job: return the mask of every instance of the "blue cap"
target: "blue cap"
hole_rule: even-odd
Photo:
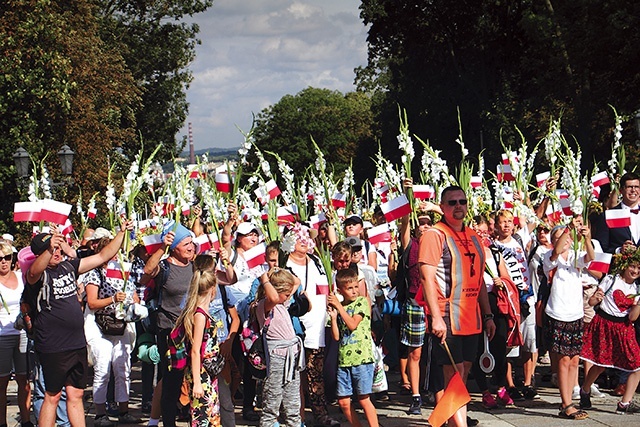
[[[170,220],[172,221],[167,222],[164,227],[161,235],[163,239],[169,232],[174,231],[175,237],[173,242],[170,247],[171,250],[174,250],[181,241],[188,237],[194,237],[191,231],[181,224],[179,224],[174,228],[175,220]]]

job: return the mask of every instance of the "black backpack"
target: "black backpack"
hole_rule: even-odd
[[[396,296],[394,299],[400,303],[404,303],[409,295],[409,291],[408,290],[410,286],[409,279],[409,271],[411,267],[408,264],[409,254],[413,243],[411,239],[409,243],[399,256],[395,277],[392,283],[392,287],[396,289]]]

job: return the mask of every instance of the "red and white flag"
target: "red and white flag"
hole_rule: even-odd
[[[195,238],[194,242],[196,246],[198,254],[204,253],[212,249],[217,252],[220,250],[220,243],[216,234],[212,233],[210,234],[203,234]]]
[[[548,171],[536,175],[536,181],[537,185],[539,188],[543,188],[547,180],[550,176],[550,172]]]
[[[323,275],[322,275],[318,278],[319,282],[316,283],[316,295],[329,295],[329,285],[327,282],[327,276]]]
[[[64,224],[60,229],[60,233],[65,236],[69,235],[73,230],[74,229],[72,224],[68,217]]]
[[[629,227],[631,224],[631,213],[629,209],[609,209],[605,211],[605,217],[606,223],[609,228],[618,228]]]
[[[377,194],[385,201],[389,192],[389,186],[383,183],[383,185],[382,185],[376,189]]]
[[[371,228],[366,231],[369,242],[373,244],[377,244],[381,242],[391,242],[392,238],[391,239],[391,234],[389,224],[385,223]]]
[[[509,192],[505,192],[501,204],[501,208],[504,209],[512,209],[514,206],[514,198],[513,193]]]
[[[502,153],[502,164],[505,165],[510,165],[511,163],[515,164],[519,164],[519,159],[516,152],[512,151],[511,154],[511,161],[510,163],[509,155],[506,153]]]
[[[207,175],[199,170],[199,165],[195,164],[191,164],[187,166],[189,177],[191,179],[205,178],[206,176]]]
[[[588,270],[592,270],[601,272],[607,274],[609,270],[612,258],[612,254],[608,253],[601,253],[595,252],[595,258],[589,263]]]
[[[568,198],[560,198],[559,201],[563,213],[567,216],[572,216],[573,212],[571,208],[570,201]]]
[[[549,203],[546,209],[546,215],[549,220],[555,223],[557,223],[561,218],[562,210],[559,204],[551,202],[552,203]]]
[[[94,207],[94,208],[89,209],[87,215],[89,219],[95,219],[97,214],[97,208]]]
[[[142,240],[146,250],[149,255],[154,253],[162,247],[163,242],[161,234],[154,234],[152,235],[143,236]]]
[[[478,176],[471,176],[470,181],[470,186],[475,189],[476,188],[480,188],[482,185],[482,177]]]
[[[264,243],[261,243],[250,249],[245,251],[243,255],[245,260],[247,264],[250,269],[266,263],[266,247]]]
[[[278,207],[277,212],[277,221],[279,225],[284,225],[293,223],[297,220],[298,210],[295,204],[290,205]]]
[[[430,185],[413,185],[412,189],[413,191],[414,198],[424,200],[431,199],[435,198],[435,188]]]
[[[605,170],[592,176],[591,181],[594,186],[599,187],[606,184],[610,183],[610,180]]]
[[[381,209],[384,215],[387,222],[391,222],[402,217],[411,213],[411,206],[405,194],[403,194],[398,197],[385,203],[381,204]]]
[[[72,208],[72,205],[64,203],[49,199],[42,200],[42,207],[41,211],[40,220],[42,220],[57,224],[64,224],[68,217]]]
[[[189,216],[191,211],[191,207],[187,204],[181,207],[181,211],[183,216]]]
[[[333,196],[331,202],[332,206],[336,208],[345,208],[346,206],[346,195],[342,194],[343,193],[336,192]]]
[[[568,190],[562,189],[557,189],[556,192],[557,197],[560,199],[567,199],[569,198],[569,194]]]
[[[597,199],[599,199],[601,191],[601,188],[599,186],[595,186],[592,191],[592,195]]]
[[[16,202],[14,205],[14,211],[13,222],[35,222],[40,221],[41,216],[41,204],[38,200],[38,202]]]
[[[36,236],[37,234],[44,233],[50,233],[50,227],[46,226],[44,226],[41,230],[39,226],[33,226],[32,233],[32,237]]]
[[[314,215],[309,218],[309,222],[311,227],[315,229],[319,229],[322,224],[328,221],[324,213],[320,212],[318,215]]]
[[[216,173],[215,178],[215,182],[217,191],[224,193],[230,193],[232,185],[230,179],[229,174],[225,172],[220,173]]]
[[[131,268],[131,263],[127,262],[123,262],[121,265],[118,261],[113,260],[108,262],[106,273],[106,277],[109,278],[123,280],[128,280]]]
[[[277,185],[277,183],[272,179],[266,183],[266,188],[269,195],[270,199],[276,198],[279,194],[280,196],[281,192]]]
[[[498,164],[497,167],[497,180],[498,182],[507,181],[515,181],[515,177],[513,176],[512,171],[511,165],[507,164]]]
[[[137,225],[138,229],[141,233],[144,233],[151,225],[150,221],[148,219],[144,220],[138,221]]]

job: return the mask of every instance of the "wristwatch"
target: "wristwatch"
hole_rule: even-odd
[[[483,322],[487,321],[488,320],[492,320],[494,319],[494,315],[491,313],[487,314],[484,314],[483,317]]]

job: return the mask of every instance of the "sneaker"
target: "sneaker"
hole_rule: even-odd
[[[114,402],[107,402],[106,405],[106,409],[107,415],[114,417],[118,416],[120,412],[118,403]]]
[[[617,405],[616,413],[620,414],[624,414],[639,413],[640,411],[640,405],[634,401],[633,400],[628,403],[629,404],[624,405],[622,402],[618,402]]]
[[[496,400],[493,396],[489,391],[485,391],[482,395],[482,403],[485,408],[489,410],[494,409],[498,407],[498,404]]]
[[[467,426],[470,427],[474,427],[478,425],[479,424],[479,420],[471,418],[468,415],[467,418]]]
[[[103,415],[96,416],[93,425],[96,427],[113,427],[114,423],[109,419],[108,415],[105,414]]]
[[[128,413],[120,414],[118,417],[118,423],[121,424],[137,424],[141,423],[141,419],[134,416],[127,412]]]
[[[589,393],[585,393],[581,388],[580,390],[580,408],[583,409],[591,409],[592,407],[590,396],[590,391]]]
[[[413,398],[411,404],[407,412],[410,415],[420,415],[422,414],[421,409],[422,402],[421,397],[417,396]]]
[[[525,398],[519,390],[515,387],[512,387],[508,389],[508,392],[513,401],[523,401],[526,399]]]
[[[594,383],[594,384],[591,385],[590,389],[590,393],[592,397],[597,398],[603,398],[607,396],[602,392],[599,389],[598,385]]]
[[[507,390],[507,389],[503,387],[498,391],[497,396],[497,403],[502,406],[507,407],[512,407],[514,406],[514,402]]]
[[[579,386],[574,386],[572,393],[572,400],[579,400],[580,398],[580,393],[581,387]]]
[[[545,354],[539,357],[538,359],[538,363],[547,365],[551,363],[550,358],[548,353],[545,353]]]
[[[254,421],[259,421],[260,417],[260,416],[255,410],[251,409],[247,410],[243,410],[242,412],[242,416],[243,420],[247,421],[251,421],[256,422]]]
[[[540,399],[540,397],[535,388],[530,385],[526,386],[523,386],[522,393],[525,399],[528,400]]]
[[[149,415],[151,412],[152,406],[152,402],[150,401],[146,401],[142,403],[141,408],[141,412],[146,415]]]

